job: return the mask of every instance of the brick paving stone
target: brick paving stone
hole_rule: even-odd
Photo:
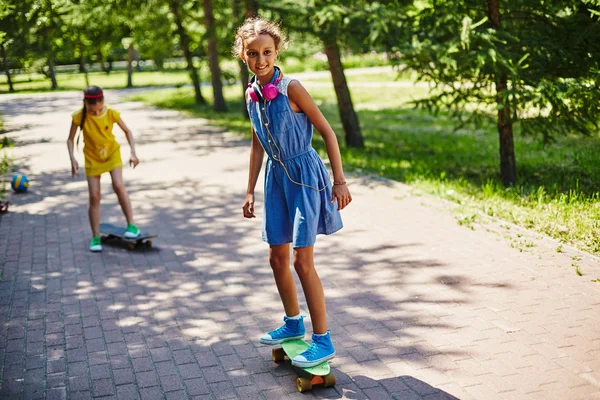
[[[67,398],[67,392],[65,387],[60,387],[62,388],[54,388],[46,391],[46,399],[49,400],[66,400]]]
[[[142,400],[159,400],[163,399],[163,394],[159,387],[150,387],[152,388],[148,388],[140,389],[140,396]]]
[[[237,392],[236,394],[235,388],[226,382],[219,382],[217,383],[212,383],[209,385],[212,393],[216,399],[232,399],[237,397]]]
[[[125,385],[117,386],[116,390],[117,394],[118,399],[129,399],[134,400],[139,399],[139,396],[137,387],[133,384],[127,384]]]
[[[95,397],[112,395],[115,393],[115,389],[110,379],[99,379],[92,381],[92,391]]]
[[[183,381],[189,395],[194,395],[209,394],[210,392],[209,386],[205,380],[201,378],[194,378]]]
[[[136,376],[137,383],[140,388],[144,387],[148,387],[157,386],[159,383],[158,376],[155,371],[151,370],[152,371],[142,372],[136,372],[135,376]]]
[[[69,380],[69,388],[71,392],[85,391],[89,391],[90,390],[90,386],[89,379],[87,375],[80,375],[78,376],[70,377]]]

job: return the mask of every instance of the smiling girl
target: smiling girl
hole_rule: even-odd
[[[317,234],[331,234],[343,228],[340,211],[352,201],[344,176],[338,143],[334,131],[301,83],[287,76],[275,65],[279,52],[285,47],[286,39],[277,25],[264,19],[256,18],[246,21],[237,31],[233,52],[242,59],[254,75],[247,91],[247,107],[251,119],[253,137],[250,150],[249,178],[243,214],[247,218],[254,218],[255,189],[265,151],[267,155],[264,190],[263,240],[270,244],[270,263],[285,312],[284,325],[262,336],[260,342],[267,344],[276,344],[305,337],[305,328],[299,306],[294,280],[290,270],[290,243],[293,248],[293,264],[301,283],[308,306],[313,327],[312,344],[307,350],[293,359],[292,364],[302,367],[317,365],[334,357],[335,351],[327,325],[327,317],[323,287],[314,265],[314,246]],[[334,178],[332,186],[328,172],[318,154],[312,147],[313,126],[317,129],[325,143]]]

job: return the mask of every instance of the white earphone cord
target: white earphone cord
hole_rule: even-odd
[[[263,109],[265,116],[266,124],[264,121],[263,123],[267,131],[268,135],[271,140],[268,141],[269,146],[271,151],[271,155],[280,163],[290,181],[297,185],[302,186],[308,187],[318,192],[325,190],[329,186],[328,182],[323,188],[319,189],[313,186],[301,183],[296,181],[292,179],[286,167],[281,159],[281,153],[280,149],[271,133],[269,128],[270,120],[266,109],[267,105],[267,101],[265,98],[263,101]],[[271,141],[275,145],[277,152],[278,157],[274,157],[274,153],[271,145]],[[260,111],[260,105],[259,108],[259,113]]]

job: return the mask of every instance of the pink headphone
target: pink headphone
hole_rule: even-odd
[[[277,97],[278,93],[278,88],[275,86],[282,80],[282,74],[279,68],[275,66],[275,72],[271,81],[261,89],[255,74],[248,86],[250,88],[249,95],[253,102],[257,102],[264,99],[269,101],[273,100]]]

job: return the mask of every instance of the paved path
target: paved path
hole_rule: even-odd
[[[122,92],[111,91],[107,95],[136,134],[141,165],[124,173],[140,226],[161,233],[152,251],[134,251],[106,246],[102,255],[88,252],[87,192],[84,179],[71,180],[66,145],[70,113],[79,103],[79,94],[69,93],[0,97],[0,110],[16,146],[12,152],[19,169],[32,179],[29,194],[12,196],[11,211],[0,218],[0,399],[289,399],[293,398],[362,399],[600,399],[600,285],[590,280],[600,278],[599,261],[565,246],[560,254],[556,243],[494,220],[469,228],[458,224],[451,205],[420,195],[404,185],[363,177],[350,178],[354,201],[343,214],[346,226],[339,234],[318,239],[316,262],[326,290],[330,325],[339,354],[333,363],[339,385],[305,394],[296,393],[294,372],[287,363],[276,365],[270,359],[270,347],[258,344],[259,334],[281,323],[282,311],[268,263],[266,246],[260,239],[261,219],[245,220],[240,216],[247,176],[248,142],[209,126],[205,121],[120,100]],[[102,214],[105,221],[122,224],[123,219],[107,178],[103,183]],[[573,264],[578,264],[584,276],[575,275]]]

